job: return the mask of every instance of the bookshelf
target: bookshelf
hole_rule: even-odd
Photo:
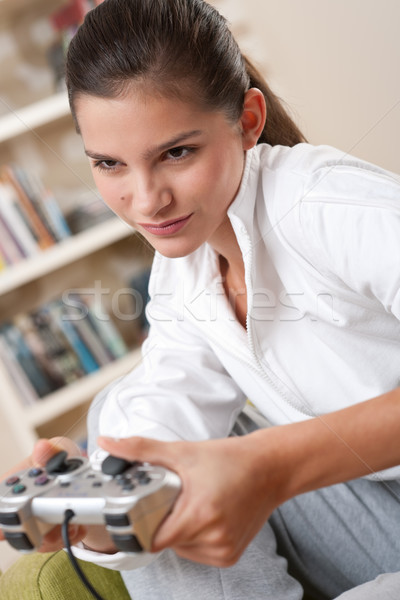
[[[69,0],[0,0],[0,34],[12,36],[15,56],[8,57],[8,62],[0,65],[0,102],[0,164],[15,162],[24,169],[34,169],[51,190],[64,214],[84,199],[88,201],[96,196],[87,159],[75,132],[65,90],[60,91],[50,85],[43,85],[39,92],[34,86],[23,88],[20,82],[14,81],[14,66],[22,62],[27,72],[42,72],[46,67],[44,44],[31,51],[24,47],[19,51],[34,30],[31,26],[37,22],[43,30],[50,14],[67,4]],[[33,311],[61,296],[65,290],[91,288],[98,282],[109,291],[110,298],[129,285],[131,277],[150,265],[152,256],[144,247],[135,231],[116,217],[111,218],[62,240],[48,248],[8,266],[0,271],[0,324],[14,319],[16,315]],[[5,472],[29,454],[37,438],[64,435],[80,441],[85,435],[85,417],[92,398],[110,382],[128,372],[140,361],[140,349],[134,323],[122,321],[114,324],[127,350],[123,355],[70,383],[58,388],[29,404],[23,401],[20,390],[5,360],[0,360],[0,473]]]
[[[120,220],[115,218],[70,237],[49,248],[46,252],[27,259],[0,273],[0,296],[7,293],[41,277],[48,275],[60,268],[95,252],[100,249],[134,234],[133,230]]]
[[[38,127],[53,123],[58,119],[69,116],[70,112],[67,93],[63,91],[46,98],[45,98],[22,108],[13,110],[7,114],[0,118],[0,143],[4,142],[8,140],[12,140],[28,131],[34,132]]]

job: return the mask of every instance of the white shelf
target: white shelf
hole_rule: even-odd
[[[14,138],[22,134],[33,131],[37,128],[41,126],[52,122],[63,117],[70,115],[70,110],[68,100],[67,92],[64,91],[25,107],[11,111],[10,113],[0,118],[0,143]]]
[[[3,295],[27,283],[52,272],[83,257],[87,256],[100,249],[108,246],[121,239],[135,234],[135,230],[117,218],[112,218],[100,224],[66,239],[32,257],[26,259],[8,268],[0,274],[0,295]]]
[[[141,359],[141,353],[140,349],[135,349],[123,357],[104,366],[99,370],[55,392],[31,406],[26,409],[26,416],[27,420],[32,427],[37,427],[54,419],[90,400],[111,381],[127,373],[136,366]]]

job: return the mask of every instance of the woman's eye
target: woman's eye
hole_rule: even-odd
[[[94,163],[94,167],[100,170],[108,171],[112,171],[113,170],[118,166],[118,162],[117,161],[109,160],[99,160]]]
[[[167,151],[166,156],[167,158],[171,158],[173,160],[179,160],[185,158],[194,151],[194,148],[192,148],[184,146],[180,146],[180,147],[173,148]]]

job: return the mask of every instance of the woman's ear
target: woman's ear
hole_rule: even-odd
[[[242,134],[242,144],[244,150],[248,150],[256,145],[259,138],[264,128],[266,119],[266,104],[264,96],[261,91],[256,88],[251,88],[245,93],[244,106],[240,122]]]

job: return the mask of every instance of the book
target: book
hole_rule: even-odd
[[[45,249],[55,244],[55,239],[46,227],[44,222],[42,219],[32,198],[21,184],[16,173],[16,169],[11,167],[11,165],[3,165],[0,176],[1,180],[13,186],[18,196],[21,208],[24,212],[30,225],[32,231],[38,242],[38,244],[41,249]]]
[[[83,21],[85,15],[92,7],[88,0],[68,0],[70,1],[50,15],[50,22],[57,31],[61,31],[75,25],[80,25]]]
[[[57,202],[52,193],[48,190],[43,190],[43,201],[52,223],[53,229],[59,241],[71,236],[72,233],[62,212]]]
[[[56,368],[49,357],[49,351],[45,344],[31,315],[27,313],[20,313],[14,316],[13,321],[14,325],[20,332],[26,344],[35,360],[39,365],[48,380],[51,392],[56,390],[64,385],[64,378],[60,375],[58,367]]]
[[[7,223],[3,219],[2,215],[0,213],[0,249],[5,261],[6,265],[11,265],[16,263],[25,257],[22,250],[12,235],[11,231],[9,229]]]
[[[28,172],[18,167],[14,167],[15,172],[18,179],[22,186],[32,199],[37,211],[46,227],[56,241],[60,241],[66,237],[70,236],[71,232],[61,211],[59,206],[54,197],[48,189],[47,190],[35,172]]]
[[[89,374],[95,371],[99,368],[99,364],[96,360],[93,354],[80,335],[77,329],[71,321],[63,303],[61,300],[55,300],[50,305],[50,309],[57,321],[69,343],[76,353],[85,372]]]
[[[54,378],[58,377],[60,383],[59,387],[70,384],[83,376],[85,373],[74,350],[70,345],[51,310],[50,304],[46,304],[29,314],[36,329],[38,336],[42,343],[42,348],[41,359],[46,366],[47,371],[52,374]]]
[[[100,198],[95,198],[95,199],[75,208],[66,215],[68,225],[74,234],[78,233],[110,219],[116,219],[115,215]]]
[[[10,185],[5,183],[0,184],[0,213],[10,232],[16,243],[19,247],[24,256],[31,256],[38,253],[40,250],[38,243],[27,223],[14,188]]]
[[[53,230],[52,224],[47,212],[42,196],[42,186],[39,186],[38,182],[38,178],[24,170],[19,165],[14,164],[9,165],[14,174],[16,180],[19,184],[27,197],[30,201],[46,230],[52,239],[53,243],[58,241],[56,233]]]
[[[50,382],[38,361],[35,355],[28,346],[20,330],[16,326],[11,323],[5,323],[0,328],[0,335],[5,341],[9,350],[24,371],[39,398],[43,397],[50,393],[54,390],[52,383]]]
[[[2,335],[0,335],[0,358],[7,371],[9,376],[18,392],[24,406],[29,406],[35,403],[39,397],[35,389],[24,370]]]
[[[92,295],[86,294],[80,294],[80,298],[86,305],[88,309],[88,318],[93,328],[96,332],[106,349],[114,360],[123,356],[127,353],[127,348],[123,339],[113,322],[109,314],[105,311],[100,298],[94,294]]]
[[[68,303],[64,301],[64,306],[65,314],[64,318],[69,320],[75,328],[78,334],[92,354],[99,366],[103,366],[111,362],[113,358],[104,346],[96,331],[87,317],[88,315],[88,310],[86,305],[77,294],[71,294],[68,298]]]

